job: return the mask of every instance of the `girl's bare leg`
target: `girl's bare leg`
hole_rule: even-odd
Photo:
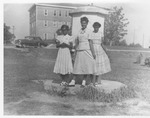
[[[64,81],[68,83],[70,78],[70,75],[68,74],[66,74],[64,78]]]
[[[65,78],[65,75],[60,74],[60,77],[63,82]]]
[[[95,87],[96,79],[96,75],[93,75],[93,84]]]
[[[60,74],[60,76],[62,80],[63,81],[59,84],[63,86],[67,84],[66,83],[65,79],[66,75],[64,75]]]
[[[97,75],[96,78],[96,83],[101,84],[101,75]]]

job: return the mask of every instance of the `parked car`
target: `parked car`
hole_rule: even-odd
[[[31,36],[27,36],[23,39],[19,39],[15,40],[15,43],[16,47],[23,47],[21,48],[26,47],[36,47],[47,46],[48,45],[45,40],[44,42],[40,37]]]

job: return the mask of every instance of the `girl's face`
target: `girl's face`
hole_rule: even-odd
[[[62,35],[62,31],[60,29],[57,34],[60,35]]]
[[[68,34],[68,30],[67,29],[63,29],[62,33],[63,31],[63,35],[67,35]]]
[[[94,26],[94,32],[97,33],[98,32],[100,27],[98,26]]]
[[[82,30],[83,29],[85,29],[86,28],[88,23],[85,21],[81,21]]]

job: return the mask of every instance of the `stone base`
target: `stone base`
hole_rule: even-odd
[[[117,90],[123,87],[128,87],[124,84],[116,81],[103,80],[102,79],[101,84],[97,85],[96,86],[95,88],[106,93],[110,93],[115,90]],[[57,83],[53,83],[53,81],[51,80],[32,80],[35,82],[43,85],[45,90],[48,91],[53,89],[54,91],[54,89],[58,91],[62,91],[64,88],[64,86],[59,86],[61,85]],[[66,90],[67,88],[67,92],[68,94],[72,94],[74,95],[78,92],[84,89],[80,87],[82,85],[76,84],[75,87],[67,87]]]

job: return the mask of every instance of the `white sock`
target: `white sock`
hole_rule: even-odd
[[[84,79],[82,82],[82,86],[83,84],[85,87],[86,81]]]
[[[73,80],[68,84],[70,85],[74,85],[75,84],[75,80]]]

